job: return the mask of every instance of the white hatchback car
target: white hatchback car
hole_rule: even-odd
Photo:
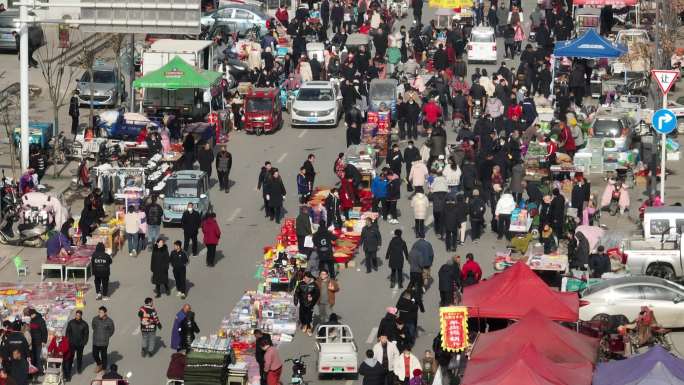
[[[310,81],[301,85],[296,96],[292,102],[290,112],[292,126],[321,126],[336,127],[338,123],[342,110],[341,104],[342,98],[338,84],[330,81]]]
[[[497,47],[494,29],[490,27],[476,27],[472,29],[470,39],[467,45],[467,57],[469,62],[497,62]]]

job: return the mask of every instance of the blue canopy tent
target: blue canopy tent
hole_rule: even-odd
[[[614,59],[619,57],[628,52],[627,46],[621,44],[613,43],[598,34],[594,28],[590,28],[581,36],[573,40],[561,41],[555,43],[555,47],[553,52],[554,58],[561,57],[567,57],[591,59],[604,58]],[[553,64],[553,82],[551,86],[553,91],[555,80],[555,70],[557,65]],[[625,83],[627,83],[627,71],[625,71]]]
[[[594,58],[617,58],[627,52],[627,47],[621,44],[612,43],[605,38],[601,36],[593,28],[588,30],[581,36],[573,40],[556,42],[554,50],[554,56],[559,57]]]

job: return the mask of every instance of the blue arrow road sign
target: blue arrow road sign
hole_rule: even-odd
[[[668,134],[672,132],[676,127],[677,120],[675,114],[670,110],[664,108],[657,111],[653,114],[652,121],[652,125],[657,132],[661,134]]]

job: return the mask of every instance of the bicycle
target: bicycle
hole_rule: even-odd
[[[290,385],[308,385],[308,382],[303,378],[306,373],[306,365],[304,362],[304,358],[309,357],[309,355],[301,355],[297,358],[289,359],[284,360],[285,363],[292,362],[292,374],[290,382]]]

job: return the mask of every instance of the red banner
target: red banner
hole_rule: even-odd
[[[467,320],[468,318],[467,307],[452,306],[450,307],[440,307],[439,313],[440,317],[440,327],[442,338],[442,348],[447,351],[453,352],[465,349],[468,345],[468,339]]]

